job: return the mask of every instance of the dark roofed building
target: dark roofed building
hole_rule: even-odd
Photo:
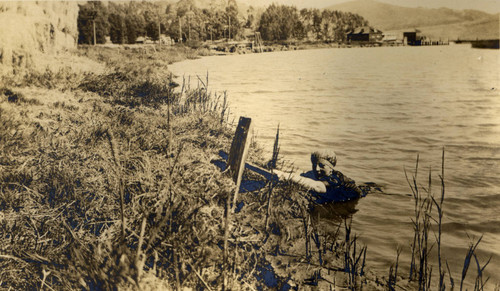
[[[379,42],[382,40],[383,36],[382,31],[373,28],[368,26],[363,26],[365,27],[359,27],[347,34],[347,38],[348,42],[361,42],[372,43]]]
[[[413,30],[408,30],[402,33],[405,40],[406,44],[411,45],[420,45],[421,43],[421,37],[420,37],[417,35],[421,32],[417,29],[411,29]]]

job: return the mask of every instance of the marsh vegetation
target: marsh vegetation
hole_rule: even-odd
[[[255,288],[259,286],[300,285],[324,266],[328,256],[339,257],[339,237],[321,237],[312,224],[304,191],[289,183],[274,187],[272,197],[268,188],[241,196],[245,206],[233,215],[229,243],[229,266],[223,266],[221,262],[225,202],[234,191],[234,182],[211,162],[219,159],[218,152],[229,148],[233,129],[227,118],[227,104],[223,95],[213,95],[206,89],[207,79],[197,88],[186,87],[180,92],[173,92],[176,85],[165,68],[178,55],[182,58],[195,56],[196,52],[186,49],[158,51],[152,56],[136,50],[88,49],[80,50],[79,55],[107,64],[99,74],[91,71],[76,73],[69,66],[55,72],[17,74],[4,79],[15,85],[1,87],[1,168],[0,185],[2,264],[1,287],[20,289],[53,289],[180,288],[185,287],[218,289],[223,286],[221,275],[224,267],[229,275],[225,289]],[[255,143],[249,155],[254,162],[265,162]],[[320,250],[324,253],[318,262],[313,253]],[[314,267],[303,273],[303,264]],[[272,209],[266,210],[270,198]],[[267,280],[270,271],[274,280]],[[311,244],[313,233],[316,244]]]
[[[189,288],[215,290],[311,288],[328,289],[395,289],[404,285],[428,291],[433,285],[427,257],[431,222],[441,222],[444,193],[444,165],[441,198],[433,198],[430,186],[422,191],[416,180],[417,170],[412,184],[415,202],[415,238],[411,274],[404,279],[399,276],[397,259],[388,279],[371,273],[365,263],[369,251],[352,231],[349,210],[336,214],[336,231],[327,233],[322,226],[321,213],[308,197],[306,189],[287,181],[276,184],[250,172],[244,172],[245,180],[260,181],[264,186],[257,191],[241,194],[231,218],[227,241],[228,264],[223,264],[225,219],[235,186],[231,178],[214,163],[220,160],[219,151],[229,152],[234,129],[225,94],[210,93],[207,78],[199,78],[197,88],[175,83],[166,68],[172,61],[199,56],[203,51],[180,47],[159,49],[147,52],[143,49],[82,48],[78,53],[80,59],[92,59],[91,64],[105,64],[98,70],[76,71],[69,65],[54,72],[49,69],[42,73],[24,72],[3,79],[0,94],[0,268],[0,284],[1,288],[65,290],[128,289],[161,290]],[[265,157],[257,142],[253,142],[249,154],[250,161],[262,166],[272,159],[281,165],[276,144],[273,157]],[[478,267],[475,289],[482,290],[487,280],[481,276],[487,262],[480,264],[475,255],[476,243],[465,259],[469,264],[475,257]],[[444,263],[439,256],[439,288],[444,290]],[[355,204],[349,203],[340,208],[354,208]],[[439,216],[432,216],[431,211],[435,206]]]

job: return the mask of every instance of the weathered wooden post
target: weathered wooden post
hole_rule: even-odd
[[[250,139],[248,135],[251,129],[251,118],[240,117],[232,143],[227,164],[231,175],[236,184],[236,187],[232,203],[229,195],[228,195],[226,203],[225,231],[224,234],[224,271],[224,279],[223,286],[224,290],[228,290],[229,269],[228,254],[228,242],[230,227],[232,221],[231,216],[237,200],[243,172],[250,142]]]
[[[248,135],[251,130],[251,118],[240,117],[238,125],[236,129],[235,135],[233,139],[229,154],[228,163],[229,170],[233,179],[237,187],[233,199],[233,207],[234,209],[237,200],[243,172],[245,167],[245,163],[250,143],[250,139]]]

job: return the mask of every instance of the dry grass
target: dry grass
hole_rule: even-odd
[[[69,279],[78,283],[81,277],[88,284],[116,286],[136,276],[130,262],[116,269],[112,259],[125,260],[124,254],[130,255],[128,249],[138,242],[142,218],[147,218],[147,231],[141,238],[150,245],[143,252],[151,252],[162,244],[172,245],[176,241],[184,241],[183,236],[192,236],[194,226],[203,234],[209,234],[205,227],[216,225],[219,218],[198,214],[208,201],[217,208],[217,200],[210,197],[215,193],[223,193],[232,184],[209,163],[212,155],[224,146],[216,135],[223,135],[223,128],[210,128],[207,123],[221,124],[209,115],[179,117],[173,129],[176,138],[180,132],[191,131],[172,141],[174,152],[168,152],[168,134],[165,114],[145,107],[135,109],[102,103],[84,93],[65,95],[70,101],[39,106],[44,108],[23,109],[23,105],[2,104],[2,120],[9,120],[2,127],[2,149],[1,203],[5,221],[2,242],[10,256],[17,258],[17,264],[25,264],[32,268],[13,268],[35,278],[43,268],[51,271],[53,284],[67,287],[64,282]],[[124,194],[125,242],[120,239],[121,205],[119,192]],[[44,115],[27,123],[17,116],[37,115],[38,110]],[[18,281],[12,277],[2,278],[4,282],[16,282],[37,285],[33,279]],[[72,275],[59,274],[61,265],[73,270]],[[209,245],[215,243],[207,237],[194,245]],[[66,105],[78,97],[82,97],[77,107]],[[168,260],[168,253],[164,248],[161,254],[160,261]],[[23,290],[34,286],[20,285]],[[208,138],[200,141],[200,136]],[[40,259],[32,259],[36,254]],[[191,263],[196,266],[202,262]],[[35,261],[39,264],[25,263]]]
[[[234,126],[228,123],[227,95],[213,95],[206,87],[208,80],[200,78],[201,88],[182,87],[181,92],[173,90],[177,85],[165,68],[171,62],[204,54],[204,49],[174,48],[86,48],[80,50],[76,69],[63,65],[54,70],[3,76],[0,91],[0,245],[0,287],[18,289],[91,290],[126,289],[163,290],[189,288],[215,290],[222,289],[312,288],[327,289],[394,289],[399,286],[398,275],[399,249],[395,266],[390,272],[388,282],[381,282],[365,270],[366,247],[359,247],[346,217],[340,217],[335,231],[326,232],[322,219],[313,214],[305,189],[286,181],[276,185],[251,172],[244,172],[245,180],[258,180],[266,185],[259,190],[240,195],[237,211],[233,215],[228,240],[228,265],[223,266],[224,224],[225,207],[235,189],[233,181],[214,164],[220,150],[229,152]],[[417,184],[418,163],[410,183],[415,201],[413,256],[410,279],[414,279],[421,290],[431,288],[432,271],[429,263],[431,222],[441,225],[444,196],[444,157],[440,199],[432,198],[430,178],[427,189]],[[488,262],[481,264],[475,255],[478,242],[472,244],[464,263],[463,281],[472,262],[477,264],[476,289],[482,291],[488,279],[481,276]],[[253,163],[269,165],[256,143],[252,142],[249,157]],[[439,288],[443,289],[445,273],[442,259],[439,253]],[[279,145],[276,141],[272,162],[278,160]],[[438,226],[437,249],[440,254],[441,232]],[[437,218],[432,217],[433,205],[437,211]],[[225,270],[228,282],[222,283]]]
[[[2,121],[0,132],[0,200],[2,227],[0,238],[2,246],[0,262],[3,270],[0,280],[3,287],[9,286],[18,289],[49,288],[62,289],[96,288],[112,289],[118,286],[150,284],[151,278],[162,278],[161,282],[173,282],[174,278],[168,275],[173,266],[173,254],[179,257],[200,255],[200,259],[182,258],[183,268],[204,268],[208,264],[216,274],[217,265],[206,263],[218,256],[204,256],[201,252],[220,252],[217,242],[219,203],[225,192],[232,190],[230,180],[218,171],[210,161],[219,150],[225,148],[230,135],[213,112],[202,112],[189,108],[175,117],[175,122],[167,125],[167,111],[153,109],[162,107],[166,101],[162,98],[134,102],[120,102],[125,98],[118,94],[105,99],[85,89],[85,84],[90,79],[107,76],[69,72],[70,79],[76,74],[83,81],[67,90],[53,90],[52,82],[62,86],[58,80],[40,76],[43,82],[33,81],[32,76],[26,75],[18,87],[3,88],[0,95],[0,113]],[[99,83],[101,92],[118,83]],[[185,282],[200,280],[186,274],[180,279]],[[173,244],[179,241],[187,242],[177,247]]]
[[[191,58],[196,53],[185,48],[145,53],[139,51],[86,48],[80,54],[107,64],[105,70],[80,72],[67,69],[35,75],[16,76],[17,86],[2,87],[0,94],[0,246],[1,288],[70,290],[77,289],[170,289],[186,287],[218,290],[222,287],[223,221],[225,205],[235,187],[231,179],[212,163],[220,150],[228,151],[233,133],[232,126],[227,123],[227,101],[225,95],[213,95],[205,88],[186,88],[180,93],[173,90],[175,86],[164,66],[177,54]],[[323,235],[308,213],[309,202],[304,195],[305,190],[286,182],[268,192],[268,187],[241,196],[240,200],[245,206],[234,214],[229,238],[228,287],[235,289],[307,284],[312,277],[324,283],[318,276],[324,269],[343,275],[344,267],[338,253],[341,249],[341,236]],[[259,148],[252,147],[249,156],[254,162],[265,164]],[[266,272],[270,267],[276,281],[270,282],[264,280]],[[246,179],[263,179],[246,173]],[[302,247],[306,241],[308,245],[305,253]]]

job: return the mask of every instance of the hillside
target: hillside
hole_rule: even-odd
[[[496,14],[486,18],[475,21],[470,21],[452,24],[431,26],[419,28],[423,34],[433,39],[437,39],[439,38],[452,40],[459,39],[464,40],[487,39],[498,39],[500,35],[500,28],[499,24],[500,14]]]
[[[499,16],[475,10],[454,10],[447,8],[432,9],[426,8],[412,8],[393,5],[370,0],[357,0],[330,6],[325,9],[337,10],[355,13],[360,15],[367,19],[371,25],[383,31],[392,30],[397,30],[409,28],[417,28],[425,32],[429,32],[433,38],[448,38],[452,39],[456,37],[477,38],[498,38]]]

